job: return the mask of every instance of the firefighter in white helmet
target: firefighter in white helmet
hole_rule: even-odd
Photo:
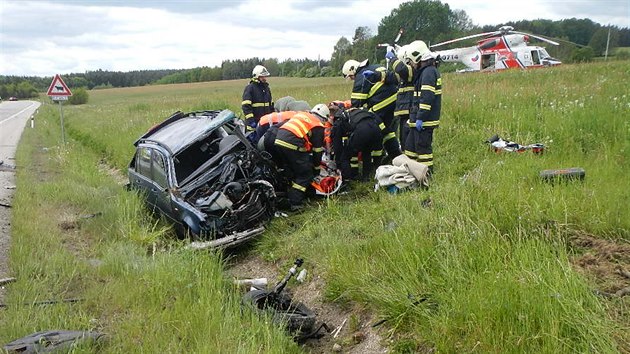
[[[288,173],[287,177],[291,181],[287,193],[291,211],[296,211],[302,209],[306,193],[315,175],[315,171],[319,172],[324,144],[324,124],[328,119],[330,112],[326,104],[317,104],[308,112],[299,112],[279,127],[275,141],[275,151],[279,155],[277,160],[281,161],[281,165]]]
[[[433,152],[432,145],[434,129],[439,126],[441,109],[442,91],[442,79],[438,70],[439,62],[439,55],[431,51],[423,41],[418,40],[409,44],[405,54],[414,69],[414,90],[408,125],[409,133],[404,144],[404,153],[409,157],[428,166],[431,173],[433,170]]]
[[[242,109],[246,125],[246,128],[252,135],[251,139],[255,140],[255,130],[259,120],[262,116],[274,111],[274,107],[271,90],[267,81],[267,77],[271,75],[263,65],[256,65],[252,71],[252,77],[249,83],[245,88],[242,97]]]
[[[347,79],[355,80],[351,95],[351,101],[352,107],[359,108],[364,108],[376,114],[382,121],[386,127],[391,128],[393,122],[397,91],[397,81],[394,74],[386,72],[386,68],[380,65],[369,65],[368,59],[361,62],[354,60],[348,60],[342,67],[343,76]]]
[[[413,97],[413,68],[408,62],[406,54],[409,45],[406,45],[399,48],[395,54],[392,50],[388,50],[386,57],[398,80],[398,91],[396,101],[396,107],[394,113],[394,122],[392,128],[396,133],[401,145],[401,148],[404,149],[405,141],[409,131],[408,123],[410,108]]]

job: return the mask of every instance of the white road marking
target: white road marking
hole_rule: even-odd
[[[30,108],[37,103],[31,103],[31,104],[22,110],[10,116],[9,117],[2,121],[0,121],[0,125],[1,125],[6,122],[18,116],[22,113]]]

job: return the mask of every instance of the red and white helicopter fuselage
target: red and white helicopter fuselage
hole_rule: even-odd
[[[459,71],[480,71],[499,70],[513,68],[530,68],[552,66],[562,64],[559,60],[552,58],[543,47],[528,45],[529,36],[525,34],[506,34],[500,36],[488,38],[479,41],[476,46],[437,51],[442,61],[447,62],[460,62],[467,66],[467,68]]]

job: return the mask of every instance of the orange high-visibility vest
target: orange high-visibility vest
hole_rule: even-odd
[[[326,149],[326,150],[330,152],[332,148],[332,139],[331,135],[332,131],[332,124],[329,122],[325,122],[324,125],[325,130],[324,131],[324,145]]]
[[[341,100],[336,100],[331,102],[341,108],[345,108],[347,109],[352,107],[351,100],[339,101]]]
[[[283,112],[273,112],[265,115],[261,117],[258,124],[259,126],[267,124],[271,126],[279,123],[287,121],[294,116],[298,112],[294,111],[285,111]]]
[[[289,131],[297,137],[305,140],[305,145],[304,147],[306,151],[311,151],[312,145],[309,138],[312,129],[318,127],[324,127],[324,126],[318,117],[310,113],[306,112],[300,112],[295,114],[292,118],[280,127],[280,129],[284,129]]]

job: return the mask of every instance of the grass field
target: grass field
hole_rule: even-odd
[[[283,267],[302,255],[312,272],[324,278],[324,300],[349,308],[359,308],[385,320],[382,333],[393,352],[525,352],[529,353],[630,352],[630,311],[627,297],[597,295],[614,293],[630,284],[616,269],[630,270],[630,85],[630,63],[620,61],[537,70],[443,75],[443,115],[434,139],[435,173],[430,189],[396,194],[371,191],[371,185],[356,185],[351,194],[312,202],[306,213],[274,221],[260,240],[245,250]],[[132,144],[145,130],[177,110],[228,108],[238,112],[245,80],[91,91],[88,105],[63,107],[68,144],[62,147],[57,106],[46,104],[40,108],[35,129],[27,129],[18,150],[18,186],[13,209],[11,267],[18,281],[9,287],[7,309],[0,309],[0,343],[43,329],[91,329],[108,333],[111,339],[98,349],[102,352],[290,353],[303,351],[277,328],[240,309],[239,296],[224,274],[225,259],[220,253],[184,251],[168,227],[147,214],[137,196],[124,190],[120,180],[133,153]],[[351,84],[339,78],[270,78],[274,98],[290,95],[313,104],[350,97]],[[492,153],[484,141],[495,134],[523,144],[542,143],[547,147],[544,155]],[[540,170],[581,166],[586,172],[585,181],[550,184],[539,179]],[[50,306],[19,305],[39,300],[81,298],[80,302]]]

